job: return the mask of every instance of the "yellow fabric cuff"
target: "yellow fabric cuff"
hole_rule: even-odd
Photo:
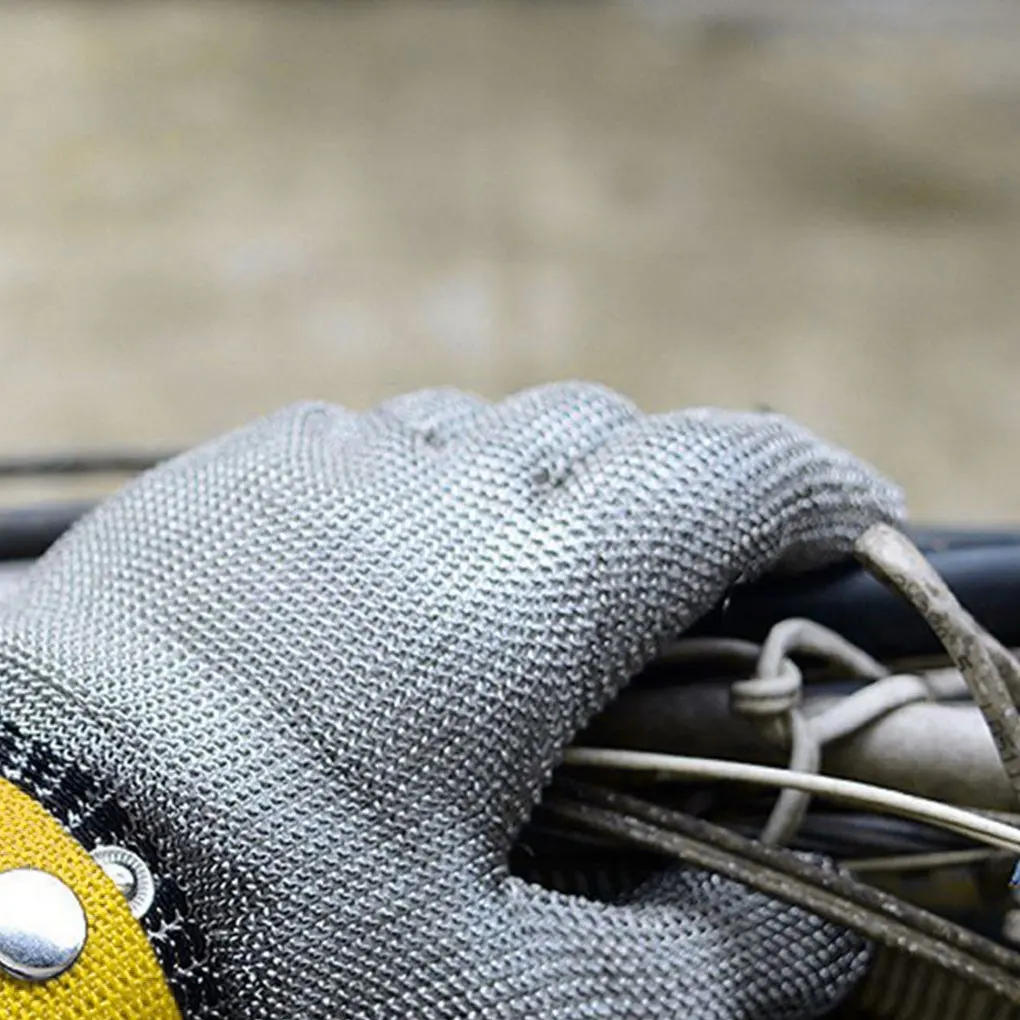
[[[0,972],[0,1020],[99,1020],[182,1020],[159,964],[138,921],[131,914],[126,899],[88,853],[41,806],[10,783],[0,780],[0,872],[27,867],[39,869],[59,878],[76,894],[87,916],[88,935],[84,950],[73,966],[60,976],[38,984],[17,980]]]

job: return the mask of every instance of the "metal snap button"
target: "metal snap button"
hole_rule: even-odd
[[[42,983],[62,974],[76,962],[84,948],[87,936],[87,923],[84,909],[73,891],[61,880],[44,871],[31,868],[20,868],[0,873],[0,969],[16,979]]]
[[[117,887],[128,902],[129,909],[136,919],[143,918],[155,900],[155,884],[148,867],[138,855],[126,849],[114,846],[99,846],[92,851],[92,856]]]

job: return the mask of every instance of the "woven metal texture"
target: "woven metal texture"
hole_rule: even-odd
[[[714,875],[670,872],[614,904],[546,891],[507,874],[508,849],[572,737],[651,657],[738,583],[771,569],[799,570],[844,556],[865,526],[900,515],[899,494],[869,469],[778,416],[697,410],[650,417],[599,386],[564,384],[529,391],[493,405],[453,392],[421,392],[360,414],[325,405],[295,406],[197,449],[139,478],[76,527],[35,568],[19,595],[0,608],[0,717],[96,778],[145,834],[187,898],[206,937],[224,1003],[204,1015],[241,1020],[467,1020],[807,1018],[821,1015],[848,993],[868,959],[862,939]]]

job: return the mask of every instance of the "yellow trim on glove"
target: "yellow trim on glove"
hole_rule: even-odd
[[[15,980],[0,972],[0,1020],[177,1020],[181,1019],[159,964],[138,921],[131,914],[126,899],[86,851],[41,806],[10,783],[0,780],[0,872],[22,867],[38,868],[59,878],[75,892],[86,913],[89,935],[83,952],[72,968],[57,978],[38,984]]]

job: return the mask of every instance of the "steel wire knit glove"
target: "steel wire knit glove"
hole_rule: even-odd
[[[741,582],[770,569],[801,570],[844,556],[866,526],[900,515],[898,492],[857,461],[778,416],[701,410],[647,416],[602,387],[566,383],[532,390],[494,405],[451,391],[415,393],[361,414],[321,404],[292,407],[168,462],[127,486],[61,539],[0,611],[0,775],[34,800],[84,852],[112,844],[137,854],[155,879],[155,898],[140,922],[182,1017],[239,1020],[703,1020],[818,1017],[838,1003],[866,967],[869,947],[857,936],[718,876],[677,868],[612,905],[546,891],[507,874],[508,850],[571,739],[657,652]],[[75,991],[79,964],[51,982],[66,998],[38,1013],[50,986],[0,975],[0,1016],[127,1016],[103,982],[135,975],[127,950],[87,972],[99,987]],[[109,939],[107,922],[90,917],[90,938]]]

